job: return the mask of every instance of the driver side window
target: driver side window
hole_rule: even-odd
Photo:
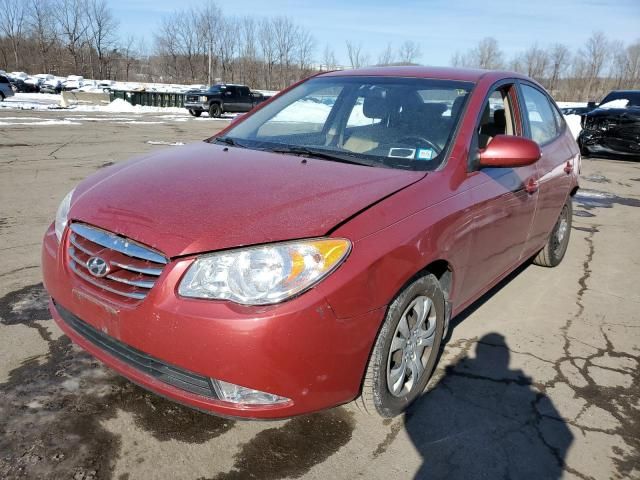
[[[516,125],[514,121],[514,110],[511,99],[512,97],[511,93],[514,87],[513,85],[507,85],[494,90],[489,97],[483,108],[481,118],[476,133],[477,137],[478,149],[485,149],[495,136],[500,135],[516,135]]]

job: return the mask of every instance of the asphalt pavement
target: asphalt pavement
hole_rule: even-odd
[[[584,159],[582,188],[574,202],[574,220],[568,253],[560,267],[551,270],[527,264],[453,321],[451,331],[429,390],[404,416],[389,421],[366,416],[349,405],[284,421],[267,422],[223,420],[168,402],[129,383],[71,344],[49,317],[39,264],[41,239],[62,197],[79,181],[96,170],[139,154],[201,140],[220,130],[227,122],[178,114],[112,114],[65,111],[10,111],[0,111],[0,478],[147,479],[325,479],[456,478],[473,479],[640,478],[640,196],[640,163],[598,159]]]

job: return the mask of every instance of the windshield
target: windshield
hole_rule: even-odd
[[[464,82],[408,78],[370,77],[352,77],[344,76],[311,79],[283,95],[228,131],[224,139],[245,147],[323,158],[375,166],[424,170],[433,170],[442,163],[463,106],[472,88],[472,83]]]

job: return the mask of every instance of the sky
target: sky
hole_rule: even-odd
[[[566,44],[573,52],[581,47],[592,32],[600,30],[610,38],[627,44],[640,39],[640,0],[421,0],[301,0],[297,1],[275,0],[236,0],[216,2],[225,16],[253,15],[259,17],[285,15],[308,30],[316,40],[316,61],[321,64],[324,47],[328,44],[341,64],[348,64],[345,41],[358,42],[374,61],[390,41],[396,50],[406,39],[419,43],[422,53],[418,63],[430,65],[448,65],[452,55],[457,51],[463,52],[476,45],[479,40],[487,36],[495,37],[508,58],[536,43],[542,47],[558,42]],[[120,23],[120,33],[144,37],[147,47],[152,46],[154,30],[162,18],[178,8],[201,5],[204,1],[181,0],[107,0]]]

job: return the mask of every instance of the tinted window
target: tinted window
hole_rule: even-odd
[[[554,114],[554,109],[547,98],[545,94],[534,88],[527,85],[522,85],[522,90],[531,132],[531,136],[533,140],[540,144],[547,143],[556,137],[559,133]]]
[[[436,169],[444,158],[444,153],[450,141],[472,86],[465,82],[409,78],[337,76],[312,79],[291,90],[227,132],[228,136],[239,141],[245,146],[267,150],[285,147],[300,147],[357,158],[362,157],[366,162],[400,168],[427,170]]]
[[[0,83],[5,84],[10,83],[9,80],[5,77],[1,75],[0,76]]]
[[[250,93],[249,88],[247,87],[238,87],[239,94],[244,97],[248,97]]]

